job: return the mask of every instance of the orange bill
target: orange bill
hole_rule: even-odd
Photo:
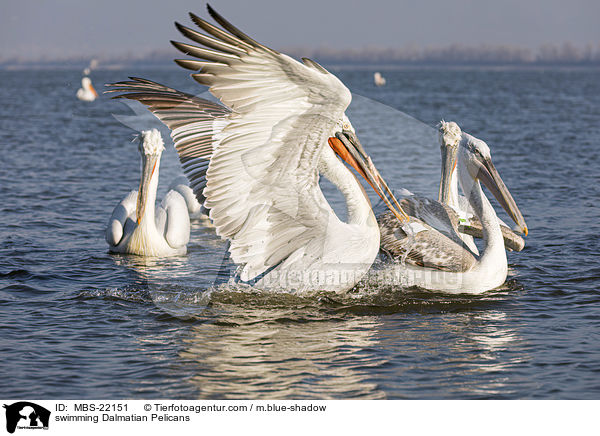
[[[373,164],[370,158],[366,156],[355,135],[344,132],[340,134],[346,140],[344,141],[337,137],[329,137],[328,143],[335,153],[345,162],[357,171],[370,185],[400,222],[408,222],[410,218],[402,209],[395,197]],[[355,141],[359,145],[354,145]],[[346,139],[350,136],[350,140]]]

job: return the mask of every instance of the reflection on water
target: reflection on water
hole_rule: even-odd
[[[209,294],[204,291],[177,290],[170,296],[164,288],[161,303],[156,306],[159,312],[170,317],[179,313],[173,308],[181,298],[181,313],[189,315],[179,328],[149,331],[136,338],[135,352],[155,360],[158,367],[168,365],[158,379],[178,380],[177,395],[187,391],[186,398],[211,399],[233,398],[254,399],[338,399],[349,398],[372,399],[397,398],[512,398],[526,382],[517,376],[529,359],[526,343],[506,311],[499,309],[509,294],[497,294],[485,297],[449,299],[441,295],[417,293],[367,295],[338,300],[333,296],[304,297],[258,292],[215,291]],[[134,387],[139,395],[150,392],[146,382]],[[165,347],[179,351],[174,355],[154,352]],[[149,368],[156,365],[145,363]]]
[[[461,313],[449,313],[434,321],[428,318],[414,317],[407,323],[395,317],[383,324],[381,343],[393,362],[407,362],[397,367],[386,375],[387,379],[394,380],[390,388],[403,393],[403,398],[509,398],[516,390],[516,381],[514,375],[520,365],[527,360],[527,354],[522,351],[528,345],[521,339],[517,330],[505,327],[512,323],[504,311],[493,310]],[[440,382],[445,386],[444,392],[430,396],[423,393],[435,391]]]
[[[198,370],[191,380],[198,390],[198,398],[297,399],[317,398],[326,399],[352,398],[371,399],[385,398],[385,394],[375,383],[368,381],[371,371],[386,364],[387,360],[376,356],[373,352],[379,346],[375,332],[379,324],[376,316],[314,322],[296,317],[287,310],[260,309],[237,315],[231,314],[216,323],[208,323],[193,327],[189,338],[185,340],[186,348],[180,357],[198,362]]]
[[[473,394],[491,398],[500,395],[508,395],[514,392],[507,384],[509,380],[507,373],[512,370],[515,365],[522,363],[527,356],[522,353],[517,357],[507,359],[502,358],[502,354],[509,351],[516,346],[521,349],[519,334],[514,330],[504,327],[508,322],[506,313],[498,311],[491,311],[474,314],[469,321],[472,327],[459,333],[464,335],[462,340],[457,342],[457,347],[462,348],[461,352],[470,354],[473,363],[468,368],[465,375],[478,382],[465,386],[465,390]],[[473,325],[477,326],[474,330]]]

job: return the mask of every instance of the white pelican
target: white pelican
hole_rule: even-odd
[[[154,129],[141,133],[139,144],[139,150],[142,156],[142,167],[139,191],[131,191],[118,205],[113,211],[106,230],[106,238],[110,252],[134,254],[145,256],[165,256],[185,254],[190,232],[190,222],[186,203],[183,197],[177,192],[172,190],[168,192],[155,213],[155,205],[161,155],[164,148],[162,139],[158,130]]]
[[[82,87],[78,90],[76,95],[79,100],[86,101],[90,102],[95,100],[98,95],[96,91],[92,85],[91,79],[88,77],[83,77],[81,81],[81,85]]]
[[[386,84],[386,79],[382,76],[380,72],[375,72],[374,75],[374,84],[377,86],[385,86]]]
[[[454,122],[446,122],[442,120],[439,125],[440,146],[442,158],[440,187],[439,188],[438,201],[449,206],[456,212],[457,216],[452,218],[453,222],[453,229],[469,249],[475,254],[479,254],[478,249],[473,240],[473,236],[480,238],[484,237],[481,224],[471,208],[468,200],[458,192],[457,158],[458,154],[458,149],[463,133],[458,125]],[[522,251],[526,242],[498,217],[506,248],[511,251]]]
[[[458,243],[426,223],[414,218],[403,227],[410,226],[414,236],[407,237],[402,225],[391,220],[387,214],[379,217],[382,250],[401,260],[390,267],[402,278],[402,284],[452,293],[480,293],[497,287],[503,284],[507,275],[507,261],[503,237],[499,222],[493,208],[481,189],[480,180],[487,186],[523,233],[527,236],[527,227],[520,211],[491,161],[490,150],[486,143],[462,131],[458,149],[458,177],[475,215],[481,221],[484,247],[481,255],[477,256],[464,245]]]
[[[344,112],[351,100],[351,93],[337,78],[314,61],[303,59],[304,64],[264,46],[244,34],[207,5],[210,14],[224,29],[219,28],[192,14],[191,19],[211,37],[176,23],[180,33],[207,48],[178,42],[172,44],[181,51],[204,60],[175,60],[181,66],[199,72],[191,75],[199,83],[210,86],[210,91],[227,106],[208,107],[197,98],[143,79],[113,84],[114,91],[128,93],[118,96],[143,102],[170,128],[186,174],[197,196],[202,193],[218,234],[230,242],[229,253],[238,267],[238,279],[261,289],[304,292],[319,290],[344,291],[353,287],[369,269],[379,250],[379,230],[366,193],[351,171],[337,158],[336,154],[356,169],[371,185],[400,220],[407,219],[355,135],[352,127]],[[346,197],[349,222],[342,222],[330,207],[319,186],[320,174],[329,179]],[[206,110],[225,113],[225,127],[206,121]]]
[[[441,121],[439,131],[440,147],[442,158],[440,187],[437,201],[415,195],[410,193],[399,202],[402,207],[413,219],[409,227],[416,225],[415,230],[419,232],[419,239],[425,238],[425,227],[415,223],[427,224],[429,231],[441,233],[477,256],[479,252],[472,237],[483,238],[483,231],[480,221],[474,214],[467,199],[458,192],[457,160],[459,144],[463,135],[469,135],[462,132],[456,123]],[[511,251],[521,251],[525,244],[524,240],[507,226],[503,221],[498,218],[504,240],[505,248]],[[389,225],[395,229],[397,225],[393,217],[383,215],[377,218],[381,226]],[[412,240],[399,238],[403,246]],[[383,229],[382,234],[387,235],[390,231]],[[396,250],[400,250],[400,246],[394,244]]]
[[[458,190],[458,177],[457,173],[458,151],[462,133],[460,128],[456,123],[452,122],[447,123],[442,120],[439,126],[439,133],[441,157],[441,176],[438,197],[438,202],[449,206],[457,214],[456,219],[452,219],[452,230],[453,234],[457,235],[473,254],[478,255],[479,252],[472,235],[458,231],[459,224],[469,224],[471,220],[476,219],[470,208],[468,201],[464,196],[460,196]]]

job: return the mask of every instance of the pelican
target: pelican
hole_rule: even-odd
[[[379,72],[375,72],[374,75],[374,84],[377,86],[385,86],[386,84],[386,80]]]
[[[457,216],[452,218],[454,223],[453,228],[463,242],[474,254],[479,255],[478,249],[474,242],[472,237],[483,238],[483,233],[481,223],[474,214],[467,199],[458,192],[457,160],[459,144],[463,134],[459,126],[454,122],[446,122],[442,120],[439,125],[440,146],[442,157],[442,170],[438,197],[438,201],[449,206],[456,212]],[[525,242],[523,238],[510,229],[511,228],[498,217],[506,248],[510,251],[520,251],[524,248]]]
[[[208,106],[197,98],[144,79],[138,79],[112,84],[113,91],[125,93],[117,96],[140,101],[170,128],[185,173],[196,194],[210,212],[217,234],[228,241],[230,257],[238,265],[237,280],[263,290],[302,292],[325,290],[343,292],[353,287],[369,269],[379,250],[379,229],[368,198],[360,183],[342,160],[364,177],[399,221],[408,219],[358,140],[345,111],[351,100],[351,93],[336,77],[314,61],[304,58],[302,63],[260,44],[235,27],[207,5],[209,13],[222,28],[217,27],[190,13],[191,19],[205,34],[176,23],[176,27],[185,37],[207,48],[180,42],[171,42],[181,52],[203,60],[177,59],[179,66],[198,72],[191,75],[226,106]],[[344,222],[337,217],[319,187],[319,176],[328,178],[345,196],[348,220]],[[206,111],[223,113],[225,126],[207,120]]]
[[[419,239],[423,239],[426,235],[423,231],[439,232],[466,248],[475,256],[479,255],[478,249],[472,237],[483,238],[483,230],[480,222],[473,212],[467,199],[458,193],[457,159],[459,146],[463,133],[456,123],[441,121],[439,127],[440,148],[442,156],[441,177],[438,198],[438,202],[415,195],[407,191],[407,196],[400,201],[401,207],[413,218],[413,223],[407,227],[414,225],[419,234]],[[508,227],[503,221],[498,218],[504,240],[505,248],[510,251],[520,251],[524,248],[525,240]],[[392,216],[382,214],[377,218],[381,228],[388,226],[396,229],[397,225]],[[412,240],[400,238],[404,247]],[[399,250],[407,253],[396,242],[394,250]],[[390,234],[390,230],[384,229],[381,234],[386,235]],[[426,224],[426,227],[414,223]]]
[[[105,236],[111,252],[132,254],[157,257],[185,254],[190,232],[190,223],[187,206],[184,198],[177,192],[171,189],[165,196],[161,204],[155,212],[156,193],[158,185],[160,160],[164,146],[159,130],[154,129],[140,133],[139,150],[142,157],[142,167],[139,191],[131,191],[115,208],[110,218]]]
[[[465,246],[475,255],[479,254],[478,248],[475,244],[473,237],[482,238],[483,234],[481,224],[473,212],[467,199],[458,192],[457,160],[459,145],[463,134],[457,123],[441,121],[439,127],[440,150],[442,159],[441,172],[441,177],[437,202],[414,195],[402,199],[400,203],[404,209],[409,215],[419,219],[456,242]],[[525,244],[524,240],[499,219],[506,249],[513,251],[521,251]],[[397,224],[390,220],[392,227]]]
[[[95,100],[98,95],[96,91],[92,85],[91,79],[88,77],[83,77],[81,81],[81,85],[82,87],[78,90],[76,95],[79,100],[86,101],[90,102]]]
[[[473,254],[478,255],[479,252],[472,235],[458,231],[459,224],[468,224],[476,219],[469,206],[468,201],[464,196],[460,196],[458,191],[457,158],[462,133],[460,128],[456,123],[452,122],[448,123],[442,120],[439,125],[439,133],[441,157],[441,176],[438,197],[438,202],[448,206],[457,214],[452,217],[452,230],[446,229],[446,234],[450,233],[457,236]]]
[[[402,277],[404,285],[413,286],[452,293],[480,293],[497,287],[503,284],[507,275],[507,261],[503,234],[497,217],[493,208],[481,189],[480,180],[484,183],[515,222],[522,233],[527,235],[527,227],[520,211],[493,164],[489,147],[485,142],[461,131],[456,124],[460,140],[457,147],[457,177],[469,201],[469,205],[482,225],[483,250],[480,255],[472,252],[467,245],[428,224],[423,220],[413,219],[407,224],[394,223],[386,213],[378,218],[381,231],[381,246],[383,251],[400,260],[391,267]],[[443,180],[440,190],[444,199],[448,193],[448,182]],[[407,213],[412,216],[410,208],[406,208]],[[455,166],[451,160],[450,169]],[[444,228],[445,222],[439,225]]]

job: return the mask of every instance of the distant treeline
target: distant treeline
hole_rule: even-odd
[[[584,47],[578,47],[570,43],[559,45],[544,45],[536,50],[506,45],[488,45],[468,46],[457,44],[453,44],[443,47],[431,47],[423,48],[416,46],[404,46],[400,48],[385,48],[371,47],[341,50],[326,48],[314,49],[292,48],[284,51],[289,54],[296,57],[302,56],[314,58],[326,63],[413,64],[462,65],[460,64],[490,65],[532,64],[536,65],[565,64],[571,65],[578,64],[600,65],[600,43],[595,47],[590,44]]]
[[[486,45],[470,46],[454,44],[442,47],[421,47],[408,45],[398,48],[367,47],[356,49],[312,48],[294,47],[283,48],[279,50],[296,58],[309,57],[326,65],[345,64],[368,65],[372,64],[399,65],[562,65],[587,65],[600,66],[600,44],[580,47],[570,43],[559,45],[546,44],[535,50],[507,45]],[[161,65],[172,64],[173,57],[178,57],[176,52],[160,50],[147,53],[130,53],[118,56],[100,55],[94,57],[100,61],[100,67],[109,68],[123,67],[134,64]],[[76,57],[61,59],[46,58],[35,61],[16,58],[0,58],[0,69],[39,67],[74,67],[87,64],[90,58]]]

